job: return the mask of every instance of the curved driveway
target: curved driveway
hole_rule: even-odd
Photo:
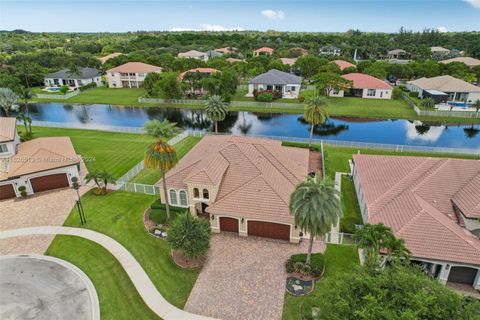
[[[45,226],[43,227],[35,227],[1,231],[0,234],[0,239],[22,236],[39,235],[63,235],[78,236],[96,242],[109,251],[120,263],[130,278],[138,292],[148,307],[160,317],[165,320],[211,320],[212,318],[193,314],[177,308],[169,303],[157,290],[142,267],[128,250],[115,240],[103,234],[91,230],[78,228],[66,227]]]

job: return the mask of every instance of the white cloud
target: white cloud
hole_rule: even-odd
[[[276,11],[274,10],[269,9],[261,11],[261,14],[269,19],[274,20],[283,20],[285,16],[285,14],[284,12],[280,10]]]
[[[244,31],[245,29],[241,27],[226,27],[221,25],[211,24],[201,24],[199,28],[179,27],[175,27],[170,29],[169,31],[175,32],[190,31]]]
[[[448,32],[447,28],[444,26],[441,26],[437,27],[438,32],[443,33],[444,33]]]
[[[474,7],[476,8],[480,8],[480,0],[463,0],[469,3]]]

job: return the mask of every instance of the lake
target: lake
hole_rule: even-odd
[[[357,118],[346,118],[332,117],[324,124],[315,128],[314,132],[315,138],[352,141],[394,144],[462,148],[480,148],[480,125],[446,125],[404,120],[377,120]],[[87,128],[102,125],[134,127],[142,127],[145,122],[151,119],[168,120],[174,122],[184,129],[212,130],[212,124],[201,110],[151,107],[146,108],[138,107],[117,107],[99,104],[89,105],[77,105],[58,103],[38,103],[30,105],[29,109],[32,120],[58,122],[81,125]],[[237,134],[249,134],[300,137],[309,137],[310,124],[305,123],[301,114],[279,114],[244,112],[230,112],[225,121],[219,123],[219,131]]]

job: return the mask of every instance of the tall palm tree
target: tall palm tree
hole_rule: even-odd
[[[26,135],[31,134],[31,124],[32,120],[31,119],[28,115],[23,112],[20,112],[17,117],[17,120],[19,120],[23,122],[25,129],[25,133]]]
[[[36,94],[29,88],[25,87],[21,87],[19,91],[20,100],[21,99],[22,99],[24,103],[25,108],[25,112],[28,117],[29,114],[28,104],[29,100],[30,100],[36,96]]]
[[[168,200],[166,181],[165,176],[166,172],[174,167],[178,161],[176,153],[172,146],[171,146],[166,142],[162,140],[158,140],[158,141],[150,145],[146,152],[144,160],[144,164],[146,168],[148,168],[160,170],[163,184],[163,190],[165,202],[166,210],[166,220],[168,221],[170,218],[170,210]]]
[[[205,111],[207,115],[210,120],[214,121],[215,131],[215,133],[218,133],[218,121],[223,121],[227,115],[228,111],[227,105],[226,105],[221,97],[217,95],[213,95],[208,98],[205,105]]]
[[[315,96],[312,98],[307,100],[307,104],[306,104],[304,113],[304,117],[307,122],[311,124],[310,135],[309,146],[311,146],[313,136],[314,126],[320,124],[324,123],[328,115],[324,109],[327,105],[327,100],[323,97],[319,96]]]
[[[332,225],[336,225],[339,219],[342,215],[339,192],[334,187],[333,183],[327,179],[316,175],[313,177],[307,177],[307,181],[299,183],[296,187],[290,198],[290,212],[295,216],[295,224],[304,232],[310,232],[310,240],[306,262],[306,264],[310,264],[312,250],[314,237],[324,235],[331,231]]]

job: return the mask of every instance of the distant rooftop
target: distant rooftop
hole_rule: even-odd
[[[301,84],[301,77],[285,72],[274,69],[268,70],[268,72],[261,74],[249,81],[249,84],[265,84],[278,85],[297,84]]]
[[[140,62],[128,62],[126,63],[108,70],[107,72],[111,72],[110,73],[114,72],[129,73],[129,72],[134,73],[139,73],[158,72],[162,70],[162,68],[160,67]]]
[[[52,73],[46,75],[45,78],[58,79],[89,79],[93,78],[98,77],[101,75],[100,71],[94,68],[90,68],[86,67],[88,68],[80,68],[77,70],[79,71],[74,73],[70,72],[70,69],[66,68],[56,72]]]

